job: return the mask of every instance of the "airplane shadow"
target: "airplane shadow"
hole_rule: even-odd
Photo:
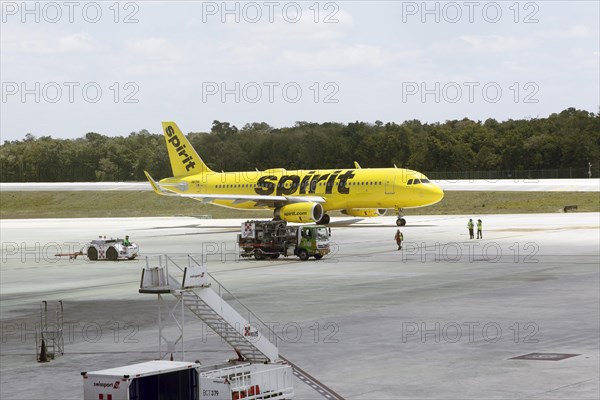
[[[134,230],[139,231],[155,231],[177,229],[193,229],[197,232],[164,234],[160,236],[180,236],[203,235],[226,233],[239,232],[239,228],[235,227],[218,225],[204,226],[197,224],[184,224],[186,225],[164,226],[156,226],[148,228],[139,228]],[[376,223],[361,223],[359,226],[357,223],[364,221],[364,218],[353,218],[346,220],[332,222],[326,226],[334,228],[338,227],[361,228],[394,228],[401,229],[417,227],[435,227],[435,224],[410,224],[399,228],[395,223],[386,224]]]
[[[349,220],[337,221],[332,222],[327,226],[334,227],[341,227],[364,228],[371,228],[394,227],[400,229],[415,227],[434,227],[438,225],[432,224],[410,224],[400,227],[399,227],[394,223],[387,224],[375,223],[362,223],[359,225],[355,225],[359,222],[366,220],[363,218],[354,218]]]

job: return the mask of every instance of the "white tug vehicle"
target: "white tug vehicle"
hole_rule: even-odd
[[[130,260],[135,259],[139,254],[139,246],[135,243],[130,243],[127,236],[126,239],[111,239],[101,238],[93,240],[82,249],[81,254],[86,255],[89,260],[94,261],[109,260],[107,261]]]

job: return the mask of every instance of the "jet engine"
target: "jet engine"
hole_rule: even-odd
[[[321,204],[309,202],[303,202],[299,203],[294,203],[283,206],[274,210],[274,217],[277,219],[281,219],[290,222],[303,223],[307,223],[319,221],[322,217],[324,212]]]
[[[350,209],[342,210],[342,213],[348,215],[358,217],[374,217],[386,215],[387,209],[362,209],[352,208],[354,209]]]

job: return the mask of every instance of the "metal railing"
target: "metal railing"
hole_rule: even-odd
[[[199,377],[208,378],[225,378],[229,381],[232,392],[245,392],[244,398],[251,400],[252,399],[265,398],[265,396],[272,398],[280,394],[284,395],[293,393],[293,374],[291,366],[283,366],[276,368],[261,368],[263,365],[241,364],[234,366],[201,373]],[[248,390],[253,387],[258,389],[252,395]],[[291,372],[288,374],[284,373],[287,369]]]
[[[207,273],[211,281],[211,286],[221,299],[229,304],[233,308],[243,317],[245,318],[249,325],[255,328],[263,335],[268,334],[267,338],[271,343],[277,347],[280,338],[272,328],[260,318],[222,284],[211,274],[207,270]],[[167,285],[170,285],[169,278],[170,273],[169,268],[170,265],[176,267],[179,271],[178,276],[173,275],[174,278],[179,279],[181,283],[186,268],[181,267],[173,258],[165,254],[158,256],[160,267],[165,266],[167,281]],[[189,265],[203,266],[195,258],[188,254],[186,257]],[[146,256],[146,262],[149,266],[148,258]]]

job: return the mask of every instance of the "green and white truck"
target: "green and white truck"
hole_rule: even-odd
[[[250,220],[241,224],[241,231],[238,235],[238,241],[241,257],[253,257],[258,260],[275,259],[282,255],[286,257],[295,255],[304,261],[312,257],[318,260],[330,252],[329,237],[329,232],[327,227],[320,225],[299,225],[289,226],[286,221],[281,220],[271,221]]]

